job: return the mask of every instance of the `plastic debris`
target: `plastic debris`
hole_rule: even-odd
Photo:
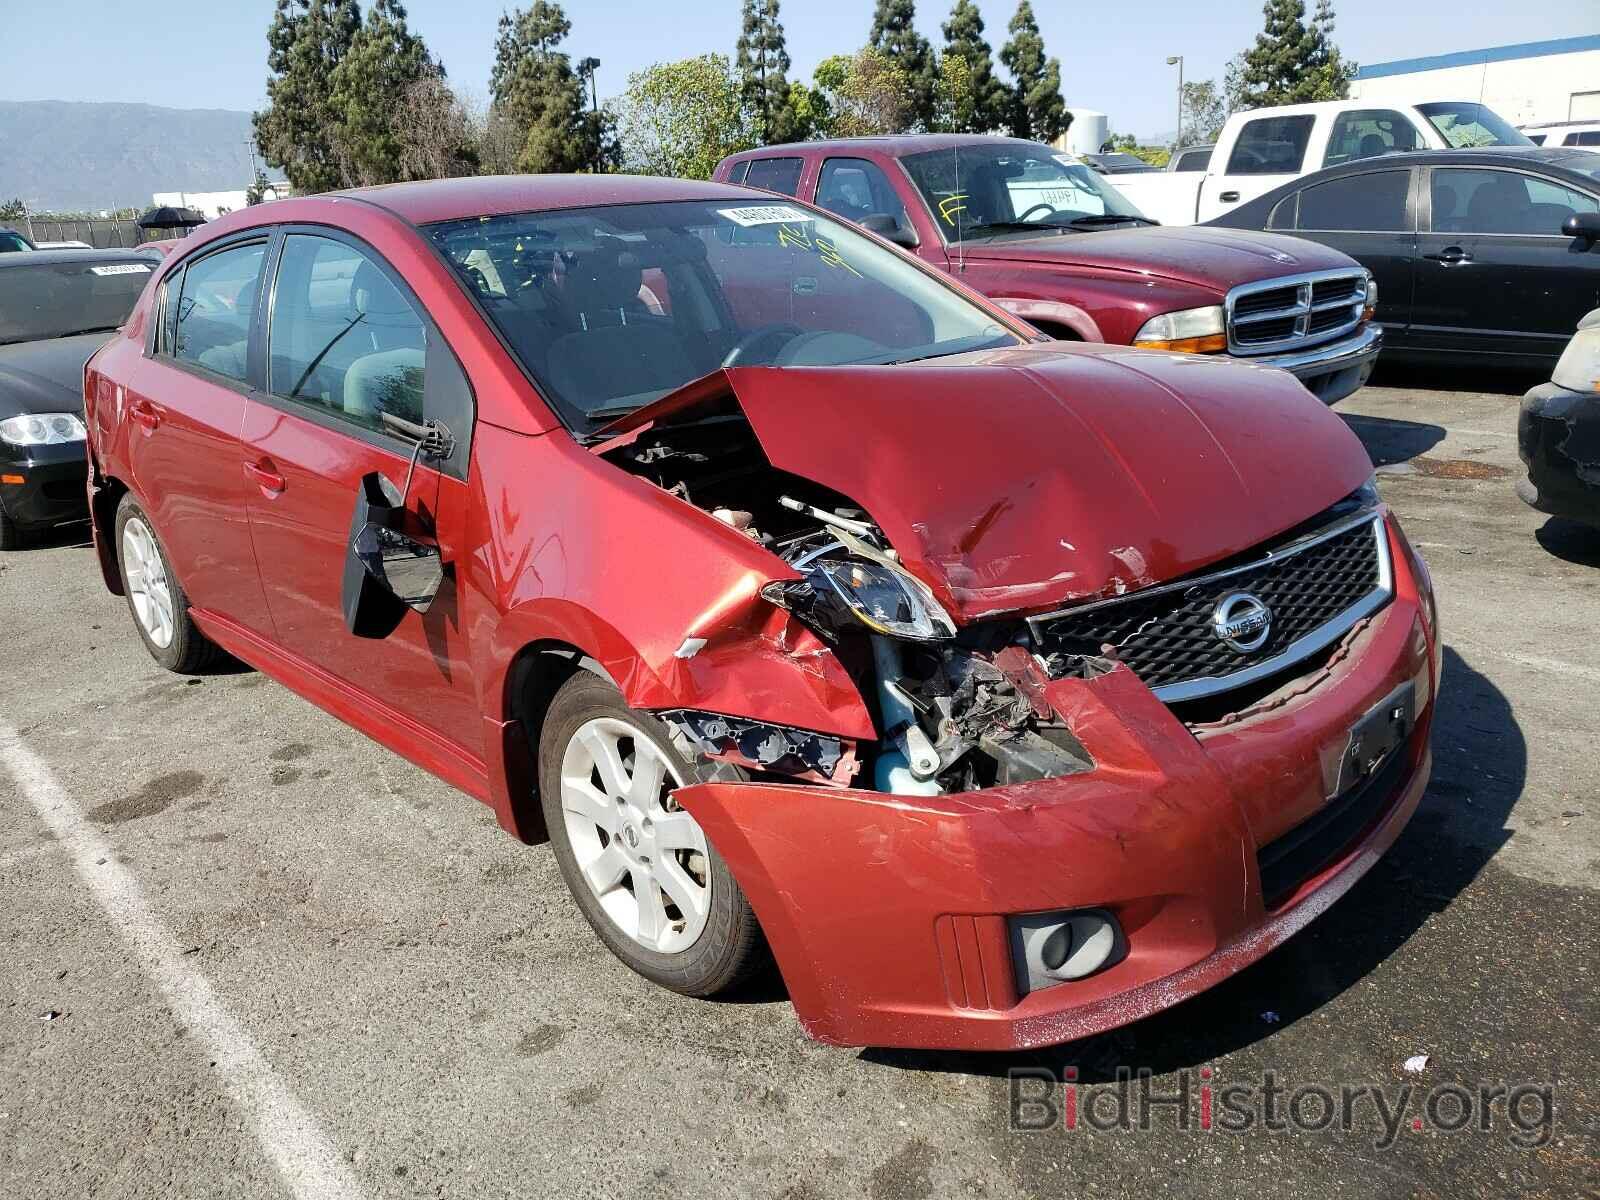
[[[1428,1054],[1418,1054],[1407,1058],[1403,1065],[1405,1071],[1411,1073],[1420,1073],[1426,1069],[1430,1060]]]
[[[48,1010],[40,1014],[39,1019],[46,1022],[53,1021],[59,1018],[62,1014],[57,1010]]]

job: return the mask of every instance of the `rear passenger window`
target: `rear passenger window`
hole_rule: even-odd
[[[1313,116],[1308,114],[1256,119],[1245,123],[1229,157],[1225,174],[1293,174],[1299,171],[1303,162],[1314,120]]]
[[[798,157],[752,159],[743,182],[746,186],[765,189],[793,196],[797,194],[804,161]]]
[[[264,242],[217,251],[186,266],[175,314],[172,351],[173,357],[241,382],[248,376],[248,345],[266,247]]]
[[[1401,231],[1407,228],[1406,212],[1409,187],[1409,171],[1396,170],[1353,175],[1308,187],[1301,191],[1296,228],[1303,231],[1341,231],[1374,232]]]
[[[285,240],[278,273],[269,337],[269,385],[272,393],[374,431],[384,431],[383,412],[418,424],[423,420],[427,325],[386,273],[364,252],[346,243],[312,235],[290,234]]]

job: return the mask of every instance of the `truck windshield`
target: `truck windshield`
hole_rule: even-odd
[[[1416,107],[1451,148],[1472,148],[1486,146],[1524,146],[1533,144],[1529,138],[1484,105],[1468,102],[1419,103]]]
[[[8,256],[0,270],[0,344],[31,341],[118,328],[125,320],[148,280],[154,264],[149,258],[38,261],[55,257],[47,251]]]
[[[1043,145],[993,140],[911,155],[901,160],[948,238],[965,240],[1033,230],[1095,228],[1120,222],[1153,223],[1109,183],[1081,161]]]
[[[657,202],[470,218],[431,225],[427,230],[527,371],[573,429],[585,434],[722,366],[772,365],[785,367],[904,362],[1017,343],[1020,339],[989,313],[911,262],[841,222],[754,193],[715,201]]]

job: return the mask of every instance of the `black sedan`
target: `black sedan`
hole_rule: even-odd
[[[1539,512],[1575,519],[1600,529],[1600,309],[1585,317],[1557,365],[1550,382],[1535,387],[1525,395],[1519,415],[1519,453],[1527,469],[1527,477],[1517,483],[1518,494]]]
[[[1581,317],[1600,304],[1600,152],[1523,146],[1395,154],[1360,160],[1298,178],[1207,224],[1231,228],[1287,232],[1326,244],[1357,259],[1372,272],[1379,286],[1377,319],[1384,327],[1384,358],[1428,359],[1547,371],[1561,353]]]
[[[0,255],[0,550],[18,549],[29,532],[87,517],[85,437],[82,390],[84,364],[127,317],[157,263],[147,254],[125,250],[47,250]]]

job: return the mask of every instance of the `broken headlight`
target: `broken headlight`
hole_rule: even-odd
[[[870,631],[900,639],[929,643],[955,637],[954,623],[924,584],[903,570],[885,563],[850,557],[817,559],[800,568],[806,573],[804,580],[769,585],[763,595],[832,633],[852,619]]]

